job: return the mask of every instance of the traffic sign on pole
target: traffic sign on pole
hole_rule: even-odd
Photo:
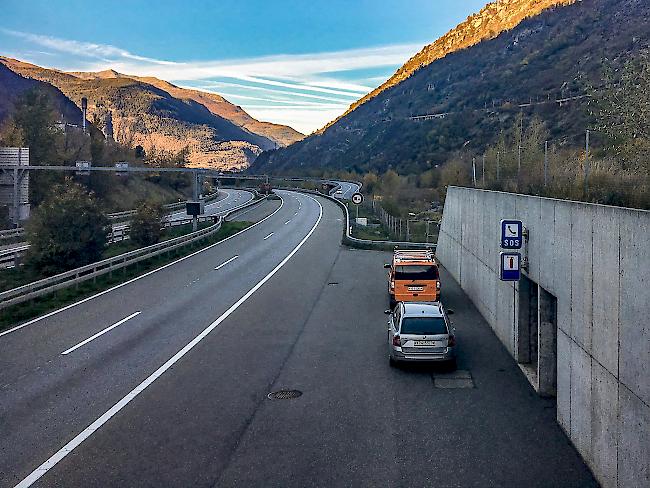
[[[523,223],[519,220],[501,220],[501,237],[500,246],[504,249],[521,249],[523,245]]]
[[[505,252],[500,252],[500,279],[503,281],[519,281],[521,277],[521,253]]]
[[[357,192],[353,194],[351,199],[353,204],[358,205],[360,205],[363,201],[363,196],[362,194]]]

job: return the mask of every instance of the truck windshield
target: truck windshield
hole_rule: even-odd
[[[437,266],[431,265],[398,265],[395,270],[395,280],[438,280],[438,271]]]
[[[431,335],[448,334],[447,327],[443,318],[441,317],[407,317],[403,319],[400,334],[425,335]]]

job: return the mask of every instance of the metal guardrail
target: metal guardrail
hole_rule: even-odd
[[[0,233],[0,241],[5,240],[7,240],[23,236],[25,232],[25,228],[13,228],[15,229],[1,230]]]
[[[387,250],[394,247],[407,248],[427,248],[435,251],[437,245],[429,243],[404,242],[394,241],[379,241],[357,238],[351,235],[351,229],[349,211],[346,205],[338,199],[322,193],[310,190],[300,189],[294,189],[297,191],[318,195],[334,202],[344,210],[346,225],[343,238],[343,243],[357,247],[370,248],[383,248]]]
[[[220,230],[223,222],[229,216],[244,208],[254,206],[263,202],[265,198],[252,200],[230,210],[222,216],[218,216],[218,222],[211,226],[186,235],[164,241],[153,245],[138,249],[90,264],[50,277],[46,278],[9,290],[0,293],[0,309],[36,298],[70,286],[78,284],[105,274],[110,274],[114,271],[142,261],[193,243],[211,236]]]
[[[106,215],[109,220],[118,221],[123,219],[135,215],[136,209],[126,210],[126,211],[110,213]],[[186,202],[179,202],[162,205],[165,210],[173,211],[182,209],[186,207]],[[219,194],[218,190],[217,192],[207,195],[204,198],[206,202],[211,201],[217,198]]]

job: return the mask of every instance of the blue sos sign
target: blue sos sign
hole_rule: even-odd
[[[523,246],[523,225],[521,220],[501,220],[501,239],[500,246],[504,249],[521,249]]]

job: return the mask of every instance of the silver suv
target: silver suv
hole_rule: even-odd
[[[393,311],[388,310],[384,313],[389,314],[388,331],[389,359],[392,367],[398,361],[445,361],[455,370],[456,364],[456,344],[455,329],[451,324],[447,316],[454,311],[445,312],[441,303],[435,302],[399,302]]]

